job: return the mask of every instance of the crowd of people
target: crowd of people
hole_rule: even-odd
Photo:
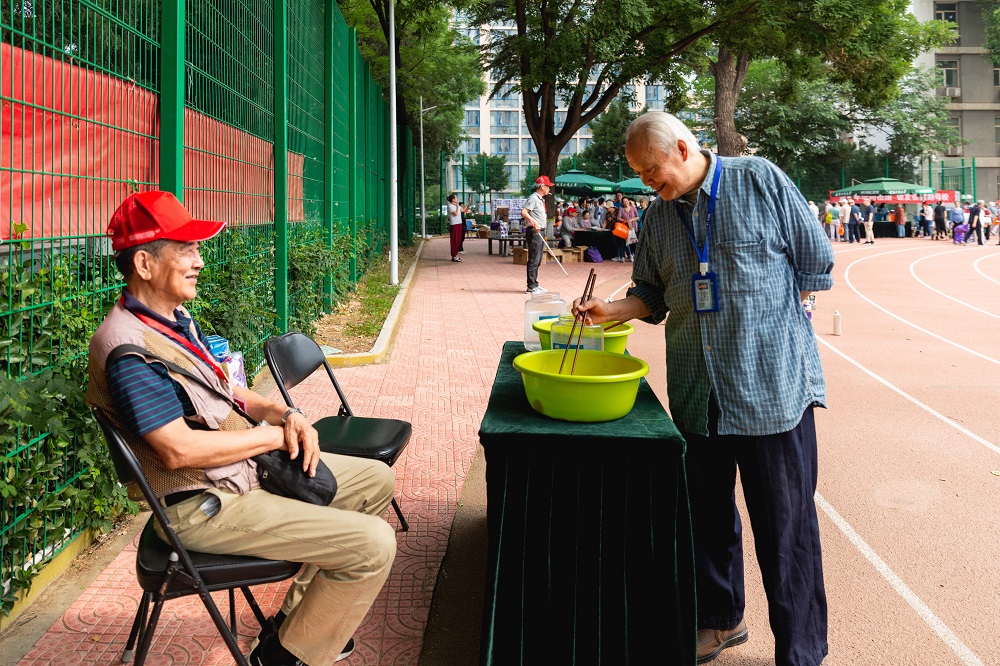
[[[842,198],[825,202],[821,208],[812,201],[808,202],[809,207],[817,218],[831,242],[875,244],[874,224],[880,222],[890,222],[895,224],[897,237],[904,238],[909,233],[912,237],[939,240],[949,239],[958,244],[971,244],[974,238],[979,246],[990,242],[991,235],[1000,238],[1000,202],[968,201],[961,205],[947,204],[941,201],[926,201],[919,205],[911,218],[907,213],[903,204],[887,205],[884,201],[877,204],[872,198],[856,198]],[[911,231],[906,230],[907,222],[912,222]]]
[[[623,238],[616,237],[616,256],[611,260],[622,263],[633,261],[638,235],[642,225],[642,218],[652,199],[646,196],[630,197],[617,191],[611,198],[580,198],[568,202],[561,199],[557,201],[554,228],[554,236],[560,248],[573,247],[573,235],[579,230],[592,231],[613,231],[617,222],[624,222],[627,227],[627,236]]]

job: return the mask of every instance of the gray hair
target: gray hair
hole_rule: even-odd
[[[689,150],[693,152],[701,149],[698,142],[692,132],[676,116],[660,111],[650,111],[634,119],[628,127],[626,133],[626,146],[634,140],[644,139],[643,145],[647,150],[656,149],[670,156],[675,151],[678,139],[685,141]]]

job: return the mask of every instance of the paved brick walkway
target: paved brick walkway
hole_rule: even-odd
[[[477,437],[503,341],[522,338],[525,268],[504,257],[487,255],[486,240],[469,239],[462,263],[450,262],[447,237],[426,242],[414,274],[390,350],[383,363],[335,370],[356,414],[403,418],[412,422],[414,429],[410,445],[396,465],[398,498],[411,527],[409,533],[398,532],[398,553],[389,581],[357,635],[357,649],[346,664],[410,666],[418,661],[435,584],[464,480],[478,443]],[[134,545],[124,550],[18,663],[22,666],[118,663],[140,596],[134,573]],[[147,664],[230,664],[232,659],[199,601],[191,597],[167,602]],[[592,264],[566,263],[567,277],[554,262],[540,269],[540,283],[571,300],[570,293],[581,292]],[[333,413],[327,377],[319,375],[296,390],[296,401],[312,418]],[[629,279],[631,265],[606,262],[598,266],[600,279],[596,293],[606,295]],[[254,591],[265,614],[277,612],[287,583],[259,587]],[[241,644],[248,647],[258,629],[251,611],[238,599]],[[225,594],[216,597],[225,614]],[[393,525],[397,522],[391,510],[385,516]]]

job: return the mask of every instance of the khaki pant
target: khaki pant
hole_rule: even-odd
[[[359,626],[387,579],[396,551],[395,530],[380,517],[393,499],[395,473],[382,462],[323,453],[322,458],[337,478],[338,494],[329,506],[319,506],[270,494],[258,488],[243,495],[216,488],[166,509],[167,516],[183,544],[192,550],[211,553],[245,555],[302,562],[306,564],[287,592],[281,608],[288,616],[278,633],[283,646],[310,666],[331,664]]]
[[[869,222],[864,222],[866,237],[866,242],[874,242],[874,232],[873,230],[874,226],[874,222]]]

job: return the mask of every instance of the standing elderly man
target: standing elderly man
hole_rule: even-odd
[[[528,256],[526,269],[527,275],[527,287],[525,293],[534,294],[548,291],[538,284],[538,271],[545,248],[546,241],[545,234],[547,223],[545,198],[549,193],[553,184],[547,176],[543,175],[536,179],[532,193],[528,198],[526,203],[521,209],[521,214],[524,220],[525,241],[528,251]]]
[[[688,442],[686,460],[695,548],[699,663],[713,660],[722,650],[747,641],[741,520],[734,497],[737,468],[744,489],[775,638],[775,664],[818,665],[827,653],[827,610],[814,494],[817,482],[817,448],[813,409],[825,406],[825,385],[814,333],[801,304],[810,292],[832,287],[833,249],[792,181],[772,163],[758,157],[722,158],[700,149],[694,136],[675,116],[653,110],[632,122],[626,134],[626,159],[643,181],[660,195],[648,210],[632,273],[634,285],[624,299],[608,303],[598,299],[574,303],[574,312],[586,312],[592,323],[639,318],[654,324],[666,320],[665,336],[670,413]]]
[[[264,628],[248,659],[252,666],[324,665],[346,658],[354,648],[353,636],[387,578],[396,552],[395,530],[380,517],[393,498],[394,472],[382,462],[319,452],[317,432],[301,412],[230,383],[208,351],[204,335],[182,304],[196,297],[199,271],[204,267],[198,244],[218,234],[226,223],[195,220],[170,192],[153,191],[130,195],[115,212],[108,228],[116,263],[127,284],[121,296],[90,342],[87,402],[101,409],[124,433],[180,540],[193,551],[283,559],[307,564],[287,591],[281,610]],[[260,487],[253,455],[283,449],[312,476],[321,458],[337,478],[338,491],[330,506],[320,506],[271,494]],[[165,366],[164,359],[201,378],[198,382]],[[252,427],[234,407],[234,402],[262,426]],[[139,347],[122,354],[121,344]]]

